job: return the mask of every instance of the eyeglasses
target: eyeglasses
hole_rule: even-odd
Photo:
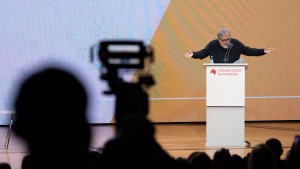
[[[220,41],[225,42],[232,40],[230,39],[232,38],[225,39],[221,39],[219,38]]]

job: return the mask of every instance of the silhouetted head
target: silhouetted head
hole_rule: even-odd
[[[187,160],[189,165],[190,165],[191,169],[201,168],[202,169],[213,169],[213,163],[211,159],[208,155],[207,153],[203,152],[196,152],[198,151],[191,153],[188,158]]]
[[[276,169],[276,163],[275,156],[271,149],[267,145],[263,144],[257,144],[252,150],[249,157],[248,162],[248,168],[251,169],[267,169],[265,168],[272,169]]]
[[[299,137],[300,136],[296,135],[293,142],[292,146],[288,152],[287,151],[286,159],[290,168],[296,169],[300,168],[300,142]]]
[[[13,125],[13,131],[24,140],[28,144],[30,153],[33,154],[34,158],[38,157],[38,154],[45,152],[44,156],[49,155],[50,156],[56,153],[55,158],[59,159],[59,158],[63,159],[65,154],[76,156],[76,155],[80,156],[85,153],[88,149],[90,141],[90,129],[86,119],[87,99],[87,94],[85,89],[81,82],[74,75],[67,71],[59,68],[50,67],[38,71],[32,74],[22,82],[16,95],[14,104],[15,108],[15,115]]]
[[[213,161],[214,167],[216,169],[229,169],[230,167],[231,157],[231,153],[230,155],[229,149],[224,148],[220,148],[214,153],[213,157]]]
[[[280,141],[281,140],[279,140],[275,138],[271,138],[269,139],[264,143],[269,146],[274,153],[274,154],[276,157],[276,158],[280,159],[280,157],[283,153],[283,150],[282,145]]]
[[[11,167],[9,163],[4,162],[0,162],[0,169],[11,169]]]
[[[246,167],[246,166],[242,157],[236,154],[233,154],[231,157],[231,169],[245,169]]]

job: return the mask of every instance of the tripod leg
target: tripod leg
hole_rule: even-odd
[[[5,141],[4,148],[8,149],[10,136],[12,128],[12,125],[14,116],[12,113],[9,126],[7,133],[6,140]]]

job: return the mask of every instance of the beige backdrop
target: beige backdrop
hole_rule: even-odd
[[[186,48],[196,51],[202,49],[211,40],[216,38],[216,33],[220,28],[225,27],[231,31],[232,37],[236,38],[243,42],[247,46],[259,48],[263,48],[269,45],[275,48],[276,52],[269,55],[265,55],[261,57],[253,57],[241,56],[249,64],[246,74],[246,121],[285,120],[300,120],[300,115],[299,64],[300,58],[298,48],[300,41],[300,36],[299,31],[300,25],[299,12],[300,1],[296,0],[290,0],[286,1],[278,0],[227,0],[223,1],[215,0],[184,0],[173,0],[168,7],[162,20],[152,40],[152,44],[155,50],[155,63],[153,69],[153,73],[156,79],[157,83],[150,91],[150,118],[155,122],[202,122],[206,120],[205,99],[206,86],[205,77],[205,70],[203,64],[209,62],[208,58],[202,60],[185,58],[184,55]]]

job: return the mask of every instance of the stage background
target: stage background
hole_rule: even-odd
[[[158,79],[158,84],[151,93],[153,97],[151,118],[156,121],[205,121],[205,70],[203,63],[209,62],[208,58],[203,60],[187,59],[183,57],[186,48],[196,51],[204,48],[209,41],[216,38],[216,33],[219,28],[224,27],[228,28],[231,32],[233,37],[238,39],[248,46],[252,47],[263,48],[269,45],[275,48],[276,52],[269,55],[265,55],[261,57],[251,57],[241,56],[249,66],[246,72],[246,108],[245,113],[247,121],[290,120],[300,120],[300,111],[299,96],[300,92],[299,79],[299,55],[297,50],[300,39],[298,32],[300,26],[299,13],[298,7],[300,2],[295,0],[284,1],[270,0],[265,1],[229,0],[223,1],[213,0],[211,1],[171,1],[159,26],[153,38],[152,43],[155,47],[157,56],[157,61],[155,67],[155,73]],[[161,98],[156,100],[154,98]]]
[[[249,66],[246,72],[246,121],[300,120],[300,105],[299,68],[298,63],[300,59],[297,49],[300,39],[298,32],[300,26],[299,11],[300,2],[296,0],[281,1],[277,0],[260,1],[256,0],[228,0],[224,1],[214,0],[167,1],[163,0],[133,1],[128,0],[100,1],[67,0],[63,1],[42,1],[34,0],[23,2],[16,0],[0,1],[0,20],[1,24],[0,35],[0,113],[0,124],[8,124],[9,116],[5,113],[13,113],[12,101],[14,93],[21,79],[41,66],[50,63],[56,63],[75,72],[88,88],[90,106],[88,112],[89,123],[113,123],[114,101],[114,96],[103,95],[102,91],[106,88],[106,82],[99,80],[99,69],[101,65],[95,60],[92,64],[89,60],[89,50],[91,46],[97,45],[99,41],[109,39],[137,39],[153,46],[155,50],[155,63],[152,70],[157,83],[149,90],[150,100],[150,111],[149,118],[154,122],[205,122],[206,117],[205,96],[205,70],[203,64],[209,62],[208,58],[201,60],[184,58],[184,54],[187,48],[196,51],[204,48],[209,41],[216,38],[216,33],[220,28],[225,27],[229,29],[233,37],[238,39],[248,46],[252,47],[263,48],[269,45],[275,48],[277,52],[260,57],[253,57],[241,56]]]

